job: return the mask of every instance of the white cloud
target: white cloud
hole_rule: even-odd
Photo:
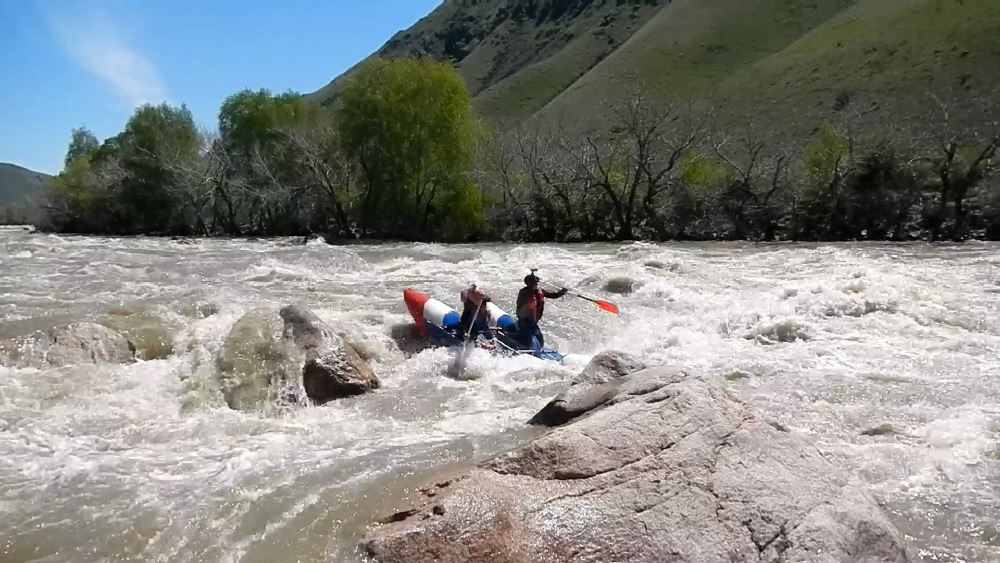
[[[103,11],[91,9],[78,13],[51,12],[46,14],[51,28],[70,56],[88,71],[100,79],[125,101],[134,106],[146,103],[159,103],[167,100],[166,91],[155,66],[145,57],[130,46],[110,17]]]

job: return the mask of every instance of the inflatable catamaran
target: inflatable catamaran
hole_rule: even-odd
[[[565,356],[554,350],[540,346],[536,338],[532,336],[530,348],[525,346],[518,337],[516,318],[504,311],[492,302],[485,303],[488,320],[486,324],[478,321],[474,328],[478,335],[475,342],[476,346],[497,353],[508,355],[531,355],[540,359],[561,362]],[[442,346],[461,346],[463,342],[460,332],[461,315],[458,311],[425,293],[408,288],[404,292],[404,301],[409,312],[422,335],[435,345]]]

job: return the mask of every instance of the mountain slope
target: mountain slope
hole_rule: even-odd
[[[52,177],[46,174],[33,171],[10,163],[0,163],[0,205],[24,203],[36,194],[40,193],[42,188]]]
[[[856,0],[828,0],[809,2],[798,0],[676,0],[658,12],[620,48],[545,108],[548,113],[613,102],[633,88],[648,89],[672,98],[702,100],[727,78],[758,61],[780,51],[851,4]]]
[[[913,122],[924,120],[929,112],[938,112],[933,96],[949,103],[953,117],[972,127],[997,117],[997,94],[1000,90],[1000,2],[989,0],[861,0],[783,50],[722,81],[717,99],[732,104],[750,92],[753,102],[768,117],[779,117],[800,129],[816,124],[802,122],[815,116],[829,116],[847,104],[859,109],[873,105],[881,109],[882,119]],[[983,104],[990,106],[984,116]]]
[[[671,0],[448,0],[408,30],[398,33],[373,55],[390,58],[428,56],[441,60],[453,60],[466,81],[471,94],[477,97],[504,80],[514,78],[510,100],[495,92],[483,95],[484,104],[496,107],[496,116],[526,116],[536,111],[624,42],[657,11]],[[312,95],[325,104],[332,104],[343,82],[341,76]]]
[[[478,111],[491,122],[553,118],[577,123],[598,121],[608,114],[599,109],[640,88],[666,100],[690,101],[715,108],[715,116],[727,122],[749,117],[798,131],[810,130],[822,121],[836,119],[844,107],[875,104],[895,120],[917,121],[933,107],[930,93],[949,100],[969,120],[983,120],[981,108],[973,111],[966,100],[979,97],[992,104],[989,120],[997,110],[996,92],[1000,91],[1000,0],[585,0],[448,0],[409,30],[397,34],[376,55],[388,57],[423,56],[453,60],[468,85]],[[342,76],[314,95],[327,103],[334,101]]]

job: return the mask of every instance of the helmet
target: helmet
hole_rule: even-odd
[[[530,274],[524,278],[524,281],[525,285],[532,285],[539,282],[540,278],[533,273]]]

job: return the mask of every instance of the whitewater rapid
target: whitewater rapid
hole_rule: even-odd
[[[523,424],[594,354],[607,348],[631,352],[651,364],[669,363],[726,377],[732,391],[770,418],[807,434],[832,461],[849,468],[905,535],[917,561],[998,561],[1000,553],[1000,245],[973,243],[955,246],[907,245],[600,244],[562,246],[401,244],[338,246],[294,240],[189,240],[67,237],[0,229],[0,339],[75,320],[100,320],[116,308],[153,314],[173,327],[174,354],[167,359],[120,366],[0,369],[0,561],[358,561],[357,543],[375,517],[383,514],[432,468],[486,458],[537,435]],[[370,357],[384,387],[374,394],[268,417],[227,409],[216,381],[215,361],[229,329],[246,311],[302,303],[348,337]],[[544,325],[549,343],[574,357],[567,367],[528,358],[500,359],[476,351],[467,363],[468,382],[446,378],[453,355],[438,348],[407,356],[394,339],[410,321],[400,297],[403,287],[416,287],[454,304],[463,285],[475,281],[508,309],[529,267],[539,268],[543,278],[569,284],[618,302],[623,315],[612,317],[584,301],[567,297],[547,304]],[[632,294],[605,293],[602,286],[615,276],[634,280]],[[218,314],[199,320],[183,312],[198,302],[218,305]]]

